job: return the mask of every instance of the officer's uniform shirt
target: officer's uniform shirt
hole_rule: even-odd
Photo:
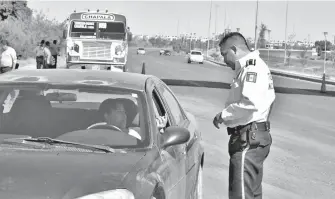
[[[235,62],[240,66],[238,71],[236,71],[236,76],[233,80],[228,98],[226,102],[225,109],[223,110],[221,115],[224,121],[223,123],[228,127],[235,127],[241,125],[245,125],[251,122],[263,122],[267,120],[270,108],[275,99],[275,95],[272,77],[269,69],[265,62],[259,57],[259,51],[254,51]]]

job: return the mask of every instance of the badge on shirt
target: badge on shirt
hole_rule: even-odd
[[[247,82],[251,82],[256,83],[257,77],[257,73],[253,72],[247,72],[246,76],[246,80]]]

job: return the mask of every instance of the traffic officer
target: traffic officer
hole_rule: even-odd
[[[272,140],[270,133],[270,126],[269,117],[275,97],[275,94],[272,77],[269,69],[265,62],[259,56],[259,51],[255,51],[251,52],[243,35],[237,32],[233,32],[226,35],[219,43],[221,54],[224,58],[225,63],[237,73],[231,85],[230,93],[225,105],[225,108],[214,117],[213,123],[219,130],[219,124],[223,123],[227,128],[228,135],[230,135],[229,146],[230,163],[229,166],[229,199],[262,199],[262,193],[263,164],[269,153]]]

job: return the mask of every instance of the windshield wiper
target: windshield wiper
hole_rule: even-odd
[[[20,138],[20,139],[25,141],[32,142],[45,143],[50,145],[59,144],[71,145],[72,146],[83,148],[91,150],[98,150],[103,151],[107,153],[115,153],[115,149],[112,148],[108,146],[98,145],[92,145],[79,143],[63,141],[61,140],[54,139],[47,137],[39,137],[35,138]]]

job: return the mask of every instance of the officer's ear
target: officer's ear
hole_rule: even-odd
[[[236,55],[237,51],[237,47],[234,45],[232,46],[231,47],[231,48],[234,52]]]

